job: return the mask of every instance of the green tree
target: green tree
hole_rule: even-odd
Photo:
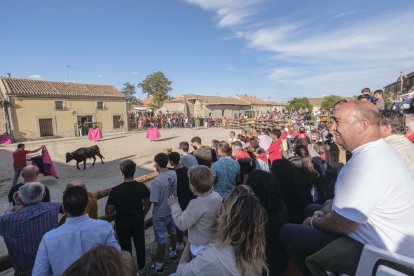
[[[325,97],[324,98],[321,104],[321,109],[327,110],[331,110],[336,102],[337,102],[343,98],[337,95],[330,95]]]
[[[136,97],[135,85],[134,85],[129,82],[127,82],[123,84],[125,86],[121,89],[121,93],[122,93],[126,96],[126,100],[129,105],[138,103],[139,101]]]
[[[292,110],[298,110],[303,109],[301,110],[307,109],[307,111],[312,111],[313,108],[309,101],[309,99],[305,97],[301,98],[296,98],[296,97],[294,98],[288,102],[288,104],[287,108],[289,111]]]
[[[154,105],[158,108],[162,106],[163,102],[169,98],[168,94],[172,89],[171,84],[172,82],[166,78],[164,74],[160,70],[146,77],[145,80],[138,84],[138,87],[142,89],[143,93],[149,96],[153,96],[153,101]]]

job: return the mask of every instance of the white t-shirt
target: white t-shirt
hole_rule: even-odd
[[[258,136],[259,142],[259,146],[266,151],[268,150],[273,141],[271,137],[267,135],[260,135]]]
[[[333,203],[333,210],[341,216],[358,223],[357,229],[347,235],[364,244],[368,244],[407,256],[414,257],[414,174],[402,157],[381,139],[359,147],[352,152],[352,157],[341,170],[338,176],[335,189],[335,197]]]

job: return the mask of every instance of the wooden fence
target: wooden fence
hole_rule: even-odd
[[[286,122],[281,120],[265,119],[248,119],[246,120],[227,120],[224,124],[223,126],[227,128],[239,129],[254,128],[258,129],[265,128],[272,128],[277,124],[285,124]]]
[[[12,267],[11,264],[8,254],[3,256],[0,256],[0,272],[6,271]],[[136,178],[137,181],[140,182],[144,183],[153,179],[158,175],[158,172],[153,172]],[[98,200],[104,198],[108,196],[112,188],[112,187],[106,189],[95,192],[95,196],[96,196]],[[145,230],[149,229],[152,225],[152,218],[148,218],[150,219],[145,220],[144,224]],[[105,215],[98,218],[101,219],[106,220],[110,222],[114,220],[115,216],[108,216]]]

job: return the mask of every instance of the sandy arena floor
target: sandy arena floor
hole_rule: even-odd
[[[70,180],[77,179],[81,179],[86,186],[88,190],[93,192],[117,185],[123,181],[119,171],[119,163],[124,159],[128,158],[134,160],[137,164],[137,168],[136,177],[146,174],[154,170],[153,163],[153,156],[167,148],[177,149],[179,142],[184,141],[190,142],[191,138],[195,136],[200,136],[204,144],[210,145],[211,139],[228,140],[229,129],[213,128],[209,129],[201,128],[199,129],[177,129],[161,130],[162,137],[157,142],[151,142],[145,139],[145,132],[131,132],[123,134],[116,134],[106,135],[103,140],[95,143],[88,140],[84,137],[70,139],[69,138],[30,142],[25,143],[27,150],[33,150],[44,144],[47,148],[53,160],[59,175],[59,180],[49,176],[48,177],[40,176],[39,181],[46,185],[50,189],[52,201],[62,202],[62,193],[66,185]],[[13,175],[12,160],[12,153],[16,148],[16,144],[0,146],[0,213],[4,214],[4,203],[8,203],[7,196]],[[65,154],[78,148],[90,146],[95,144],[98,145],[102,154],[105,158],[105,164],[101,164],[98,158],[94,167],[91,167],[92,160],[87,161],[86,170],[83,170],[83,165],[80,164],[81,171],[76,169],[76,162],[74,161],[68,164],[65,163]],[[0,256],[7,254],[7,250],[2,239],[0,240]],[[99,201],[99,214],[103,215],[106,198]],[[146,241],[147,244],[153,241]],[[19,183],[23,180],[19,178]]]

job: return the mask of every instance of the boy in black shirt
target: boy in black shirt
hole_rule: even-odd
[[[168,156],[169,162],[170,164],[176,172],[177,176],[177,195],[179,204],[182,211],[184,211],[188,205],[190,201],[195,197],[189,187],[188,169],[180,164],[180,154],[177,152],[171,152]],[[183,236],[183,232],[177,228],[177,243],[176,247],[178,251],[184,248]]]
[[[105,208],[105,212],[108,216],[116,212],[115,224],[115,228],[121,248],[122,250],[129,251],[132,255],[132,248],[131,237],[133,240],[137,257],[137,262],[139,271],[144,271],[145,265],[145,245],[144,220],[146,215],[150,209],[151,204],[149,200],[150,192],[146,185],[135,180],[134,176],[136,169],[136,164],[131,160],[125,160],[121,162],[120,167],[121,172],[124,177],[124,182],[112,189],[108,197],[108,200]]]

